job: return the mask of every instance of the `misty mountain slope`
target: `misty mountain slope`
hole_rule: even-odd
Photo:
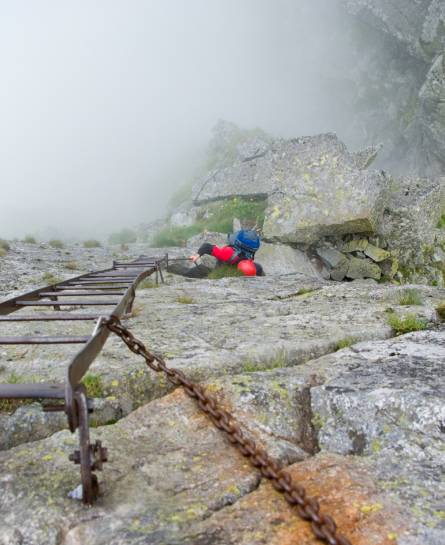
[[[445,92],[445,81],[443,56],[445,45],[445,6],[442,0],[422,0],[418,2],[407,2],[403,0],[381,1],[341,0],[347,11],[354,16],[351,37],[351,43],[356,61],[350,73],[356,92],[354,103],[356,124],[366,133],[366,140],[373,142],[377,140],[386,142],[381,164],[399,172],[426,175],[440,174],[444,172],[445,156],[445,118],[442,105]]]
[[[228,278],[220,280],[191,280],[168,274],[166,285],[138,291],[135,316],[125,322],[136,335],[166,356],[168,363],[203,383],[247,426],[254,438],[282,463],[291,465],[291,473],[315,495],[354,544],[440,544],[444,531],[441,510],[445,493],[438,473],[443,455],[441,429],[443,416],[442,367],[444,335],[434,308],[445,299],[443,288],[415,286],[421,304],[404,306],[405,287],[366,281],[336,283],[300,274],[259,278]],[[163,378],[154,375],[116,338],[111,337],[90,371],[101,378],[96,387],[93,438],[100,438],[110,448],[110,461],[104,466],[105,494],[91,510],[66,497],[79,482],[78,469],[67,460],[76,438],[64,429],[66,424],[58,414],[42,413],[38,405],[24,405],[11,414],[0,414],[1,467],[0,534],[5,543],[45,544],[234,543],[248,544],[297,542],[316,545],[308,528],[214,428],[180,390],[173,391]],[[0,380],[7,382],[13,373],[25,380],[60,380],[71,349],[63,347],[1,347]],[[394,338],[387,319],[390,313],[416,315],[418,324],[434,329]],[[29,325],[2,325],[3,334],[23,333]],[[66,334],[81,333],[79,324],[63,325]],[[409,521],[401,512],[409,511]],[[50,333],[58,326],[49,324]]]

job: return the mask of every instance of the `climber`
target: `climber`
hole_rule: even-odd
[[[258,263],[253,262],[254,256],[260,245],[260,238],[256,232],[252,230],[240,230],[235,233],[228,236],[228,245],[221,247],[207,243],[203,243],[199,249],[196,255],[191,256],[191,260],[197,263],[202,255],[207,254],[216,258],[221,266],[223,263],[237,266],[238,270],[246,276],[264,276],[264,272],[262,266]]]

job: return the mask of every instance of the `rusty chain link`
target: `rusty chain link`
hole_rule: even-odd
[[[274,488],[283,494],[287,502],[292,506],[296,506],[297,512],[302,519],[310,522],[313,533],[318,539],[330,545],[351,545],[350,541],[345,537],[337,533],[337,527],[333,518],[326,514],[321,513],[318,501],[314,498],[307,496],[304,488],[293,482],[291,475],[280,468],[276,462],[261,448],[256,445],[254,441],[245,436],[238,422],[228,411],[221,407],[213,396],[206,393],[202,386],[191,381],[179,370],[167,366],[162,356],[153,353],[123,325],[118,318],[113,315],[103,323],[111,331],[121,338],[131,351],[144,358],[148,367],[154,371],[164,373],[172,384],[182,386],[188,396],[196,400],[199,407],[211,420],[218,429],[225,432],[228,439],[251,463],[255,467],[259,469],[262,475],[271,481]]]

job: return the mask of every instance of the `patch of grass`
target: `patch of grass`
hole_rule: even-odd
[[[423,299],[421,295],[417,289],[409,288],[404,290],[400,293],[399,300],[399,305],[423,305]]]
[[[209,217],[205,222],[205,226],[206,230],[224,233],[232,232],[233,228],[233,219],[237,218],[243,221],[248,221],[261,227],[264,222],[265,212],[267,205],[267,201],[250,198],[232,198],[234,199],[224,201],[215,205],[209,209]]]
[[[336,347],[336,351],[346,348],[351,346],[357,342],[357,338],[352,336],[348,336],[350,337],[345,337],[345,338],[338,341]]]
[[[400,335],[411,332],[415,331],[424,330],[427,328],[427,321],[425,318],[421,318],[411,313],[404,316],[400,316],[393,312],[387,315],[387,320],[395,335]]]
[[[140,316],[143,310],[143,309],[142,305],[134,304],[131,311],[128,316],[129,317],[136,317]]]
[[[441,302],[436,308],[436,311],[438,315],[442,321],[445,321],[445,302]]]
[[[261,200],[250,198],[234,198],[210,205],[209,205],[198,221],[191,225],[186,227],[172,226],[167,226],[156,233],[151,240],[151,245],[159,248],[164,247],[185,246],[187,240],[193,236],[207,231],[225,233],[231,233],[233,230],[233,221],[235,217],[244,222],[249,222],[260,227],[263,225],[267,202],[261,198]]]
[[[138,284],[137,289],[151,289],[160,287],[160,284],[157,284],[149,278],[147,278]]]
[[[78,270],[80,269],[79,264],[75,261],[69,261],[64,264],[64,267],[69,270]]]
[[[183,295],[185,296],[179,296],[177,300],[178,303],[183,304],[192,304],[194,303],[194,299],[192,297]]]
[[[10,250],[10,246],[8,242],[6,240],[2,239],[0,239],[0,249],[2,249],[6,252],[5,253]]]
[[[42,281],[46,283],[47,284],[56,284],[60,282],[61,280],[60,278],[47,271],[42,274]]]
[[[0,247],[0,257],[3,257],[7,255],[7,251],[3,248]]]
[[[53,248],[58,249],[63,249],[64,247],[64,243],[59,239],[52,239],[49,241],[49,245]]]
[[[82,382],[85,386],[87,391],[87,396],[93,398],[97,398],[104,397],[104,392],[102,380],[100,376],[96,374],[92,373],[88,373],[82,380]]]
[[[133,243],[137,241],[137,236],[136,232],[128,228],[124,228],[119,231],[114,233],[109,236],[109,240],[110,244],[126,244]]]
[[[37,241],[35,237],[31,235],[26,235],[23,240],[24,243],[33,244],[37,244]]]
[[[0,399],[0,412],[12,413],[18,408],[26,404],[29,404],[33,401],[25,399]],[[12,372],[6,381],[7,384],[16,384],[24,381],[23,377]]]
[[[270,360],[266,361],[259,362],[247,361],[242,364],[242,371],[246,373],[250,373],[260,371],[266,371],[286,367],[287,360],[286,355],[284,351],[280,351],[275,357]]]
[[[86,248],[97,248],[101,247],[101,243],[98,240],[94,239],[89,239],[83,242],[83,247]]]
[[[217,267],[208,274],[208,278],[214,280],[220,279],[228,277],[242,277],[244,276],[242,272],[238,270],[236,266],[230,265],[223,265],[218,267]]]
[[[437,228],[441,229],[445,228],[445,214],[442,214],[437,224]]]

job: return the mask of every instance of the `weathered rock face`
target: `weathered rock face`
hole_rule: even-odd
[[[310,260],[306,253],[302,251],[283,244],[269,244],[263,242],[255,257],[255,261],[259,263],[263,266],[264,270],[267,275],[279,275],[299,273],[306,276],[315,278],[323,276],[321,270],[317,268],[317,264]]]
[[[443,281],[442,275],[445,265],[443,258],[436,252],[441,251],[442,242],[441,230],[436,228],[444,206],[445,192],[445,179],[441,178],[433,179],[422,179],[411,177],[403,177],[391,182],[387,205],[379,231],[385,238],[388,244],[388,248],[397,258],[401,264],[406,277],[419,281],[434,282],[441,285]]]
[[[358,168],[355,160],[335,135],[321,135],[314,137],[296,139],[285,144],[275,167],[275,189],[269,198],[264,228],[265,239],[296,243],[312,243],[327,235],[337,236],[349,233],[373,232],[380,220],[383,209],[386,180],[383,174]]]
[[[126,322],[133,332],[166,357],[168,363],[200,382],[250,430],[246,432],[290,470],[295,479],[320,500],[323,510],[334,516],[342,532],[356,545],[440,545],[443,540],[443,484],[440,480],[444,410],[440,363],[445,342],[443,329],[382,341],[392,335],[384,311],[406,312],[399,304],[402,288],[384,284],[334,283],[298,274],[278,277],[193,280],[169,276],[165,286],[138,291],[135,315]],[[0,543],[24,545],[117,545],[207,543],[256,545],[297,543],[316,545],[309,528],[212,425],[183,393],[145,370],[144,364],[117,339],[112,336],[91,370],[103,378],[102,396],[95,400],[93,439],[101,439],[111,452],[105,468],[105,495],[89,510],[66,497],[79,483],[78,468],[68,461],[68,455],[76,446],[75,437],[66,431],[57,432],[60,415],[40,415],[34,405],[22,407],[14,414],[0,417],[0,437],[4,450],[0,454]],[[5,381],[14,372],[24,380],[62,380],[70,347],[33,347],[27,352],[8,346],[0,351],[0,380]],[[445,296],[445,290],[425,286],[417,288],[425,303],[409,309],[433,324],[437,318],[434,308]],[[24,324],[2,324],[4,335],[18,333]],[[83,333],[81,324],[71,324],[69,334]],[[367,341],[334,353],[338,347],[358,341]],[[51,323],[48,333],[55,333],[57,324]]]
[[[274,140],[261,156],[256,155],[252,158],[238,161],[231,166],[211,173],[208,178],[195,187],[194,200],[196,204],[236,196],[270,197],[264,228],[265,239],[284,242],[311,243],[322,236],[373,231],[381,217],[386,180],[383,174],[363,169],[375,157],[375,149],[357,154],[349,153],[343,143],[333,133],[285,141]]]
[[[284,242],[313,242],[321,236],[329,234],[337,235],[354,232],[373,231],[381,215],[383,194],[386,180],[382,174],[363,169],[375,158],[376,150],[372,148],[356,154],[349,153],[343,143],[332,133],[286,141],[278,139],[260,149],[257,140],[245,143],[262,151],[248,157],[240,158],[231,166],[210,173],[206,179],[195,186],[193,199],[196,204],[237,196],[264,198],[269,197],[269,206],[264,227],[264,234],[266,239]]]
[[[421,165],[426,167],[425,172],[444,172],[445,158],[445,110],[444,106],[445,90],[445,55],[443,54],[436,59],[428,73],[424,83],[419,92],[419,103],[418,124],[420,125],[421,135],[429,144],[424,147],[425,153],[425,158]],[[419,144],[421,139],[419,134]],[[417,136],[416,133],[413,138]]]
[[[443,429],[445,418],[445,403],[444,378],[445,334],[441,332],[417,332],[394,340],[371,343],[361,343],[350,349],[320,359],[316,364],[323,367],[328,378],[324,384],[312,389],[311,404],[318,429],[319,445],[321,449],[344,454],[356,454],[369,456],[373,463],[375,474],[382,485],[409,505],[415,517],[424,527],[418,543],[440,543],[445,535],[445,525],[443,511],[445,488],[440,476],[445,462],[445,443]],[[396,476],[391,470],[398,467]]]

